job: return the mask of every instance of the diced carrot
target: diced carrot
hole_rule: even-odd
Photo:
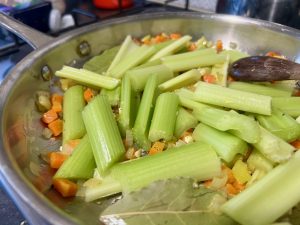
[[[232,184],[228,183],[227,182],[226,187],[227,193],[230,195],[234,195],[238,194],[238,191]]]
[[[63,163],[68,157],[68,155],[60,152],[51,152],[49,156],[49,163],[51,168],[56,169],[60,168],[60,167]]]
[[[294,96],[300,96],[300,90],[297,90],[294,94]]]
[[[42,117],[42,121],[48,124],[56,120],[58,117],[57,112],[52,109],[50,109],[50,110],[44,113],[43,113]]]
[[[239,192],[240,192],[245,189],[245,185],[243,184],[242,184],[236,180],[233,184],[232,184],[235,189]]]
[[[166,143],[162,142],[156,141],[158,142],[155,142],[152,146],[149,151],[149,155],[153,155],[163,151],[165,144]]]
[[[233,77],[231,76],[227,76],[227,81],[230,82],[235,81]]]
[[[63,125],[63,121],[61,119],[57,119],[52,122],[48,124],[48,128],[52,131],[53,135],[53,136],[57,136],[61,134],[62,133]]]
[[[171,35],[170,33],[170,37],[172,40],[176,40],[180,38],[181,38],[181,34],[177,33],[172,33]]]
[[[67,143],[64,144],[63,148],[63,152],[66,154],[70,155],[78,144],[80,143],[81,139],[74,139],[72,140],[68,140]]]
[[[216,83],[216,79],[215,76],[214,76],[210,74],[206,74],[202,76],[203,81],[209,83]]]
[[[204,185],[207,189],[208,188],[211,186],[212,182],[212,180],[208,180],[204,181]]]
[[[86,102],[88,102],[94,97],[94,93],[92,89],[88,88],[84,91],[84,98]]]
[[[195,43],[191,43],[188,48],[189,51],[193,51],[196,50],[197,46]]]
[[[223,49],[223,44],[221,40],[217,40],[216,44],[216,48],[217,52],[221,52]]]
[[[227,183],[233,183],[237,180],[234,178],[234,176],[231,169],[226,166],[224,166],[223,165],[222,170],[226,172],[228,178],[227,179]]]
[[[300,149],[300,140],[296,140],[290,143],[290,144],[296,148],[296,149]]]
[[[77,184],[67,179],[63,179],[59,178],[60,179],[54,179],[53,181],[53,185],[56,190],[64,197],[72,197],[76,195],[77,189]]]
[[[166,41],[166,37],[165,37],[162,35],[157,35],[156,37],[155,35],[154,42],[156,43],[160,43]]]
[[[63,96],[60,95],[56,93],[55,93],[51,96],[52,110],[54,110],[56,112],[62,112],[62,108]]]

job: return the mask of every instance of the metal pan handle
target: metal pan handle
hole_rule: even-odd
[[[32,47],[35,49],[39,48],[53,40],[54,38],[47,35],[28,26],[22,23],[2,12],[0,12],[0,26],[10,31],[15,34],[26,42]]]

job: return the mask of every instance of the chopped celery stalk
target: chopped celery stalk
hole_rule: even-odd
[[[229,59],[229,63],[232,63],[242,58],[248,57],[249,55],[243,52],[236,50],[224,50],[219,54],[224,55],[228,55],[230,60]]]
[[[292,158],[287,162],[276,167],[261,179],[256,182],[234,197],[221,206],[221,210],[241,224],[253,225],[270,224],[287,212],[300,201],[300,178],[299,180],[300,172],[300,152],[296,152]]]
[[[121,99],[119,113],[119,117],[118,121],[122,136],[125,136],[127,130],[131,129],[133,122],[132,120],[133,118],[131,114],[132,112],[132,100],[134,96],[134,94],[131,88],[130,79],[128,76],[125,76],[122,80],[121,95]]]
[[[238,113],[232,110],[231,111],[227,111],[210,107],[206,107],[201,110],[194,110],[193,113],[196,118],[203,123],[221,131],[227,131],[249,143],[257,143],[260,139],[260,129],[257,123],[254,119],[244,115]]]
[[[287,91],[289,91],[293,92],[297,86],[297,84],[298,80],[283,80],[281,81],[271,82],[267,82],[265,85],[275,88]]]
[[[200,58],[198,57],[191,57],[184,59],[180,60],[164,61],[163,60],[163,65],[165,65],[170,68],[173,72],[178,72],[185,71],[201,67],[205,67],[210,66],[217,64],[223,63],[226,61],[226,57],[228,56],[216,54],[212,54],[210,55],[204,56]]]
[[[224,63],[218,64],[213,65],[212,69],[211,74],[212,75],[216,78],[216,83],[222,86],[227,86],[228,67],[229,65],[229,56],[227,56],[226,61]]]
[[[155,48],[157,52],[161,50],[166,47],[175,42],[175,40],[168,40],[166,41],[152,45],[154,48],[155,46]],[[157,60],[148,61],[149,63],[154,61],[159,60],[160,62],[160,58],[155,59]]]
[[[134,67],[139,65],[143,63],[150,57],[154,54],[156,50],[155,48],[156,47],[143,45],[144,46],[140,46],[132,51],[131,51],[129,55],[124,58],[122,58],[118,64],[108,73],[108,75],[116,78],[120,78],[129,70]]]
[[[134,90],[140,91],[144,90],[147,81],[149,77],[155,74],[158,76],[158,83],[162,83],[174,77],[174,75],[172,71],[167,67],[163,65],[158,65],[154,66],[146,67],[139,69],[135,69],[129,70],[125,75],[130,77],[132,86]]]
[[[86,128],[89,139],[93,152],[99,174],[102,175],[107,171],[107,169],[120,160],[123,156],[125,152],[124,146],[118,128],[115,118],[110,105],[108,101],[105,96],[98,95],[92,99],[83,111],[83,118]]]
[[[88,186],[84,188],[84,198],[86,202],[90,202],[95,200],[101,198],[109,196],[122,192],[122,188],[120,182],[114,179],[109,176],[106,176],[99,184],[91,186]]]
[[[138,110],[136,118],[133,129],[133,135],[134,139],[138,146],[143,148],[146,149],[150,148],[151,143],[148,139],[148,134],[151,121],[154,107],[154,103],[155,103],[158,92],[157,88],[158,84],[158,79],[157,75],[152,75],[154,76],[150,76],[146,84],[141,100]]]
[[[239,183],[244,184],[250,180],[251,178],[250,171],[249,173],[247,164],[240,159],[238,160],[237,160],[232,168],[232,171],[233,175]]]
[[[121,88],[119,85],[118,87],[112,90],[104,89],[101,90],[100,95],[105,95],[109,102],[111,106],[118,106],[120,103],[120,96]]]
[[[69,140],[78,139],[82,138],[85,135],[86,131],[82,116],[82,110],[84,109],[85,105],[85,101],[83,95],[83,87],[79,85],[78,85],[68,88],[64,94],[63,105],[63,117],[64,121],[63,130],[63,145],[69,141]]]
[[[200,181],[210,179],[215,176],[220,174],[221,170],[221,166],[220,161],[214,150],[207,144],[199,142],[196,142],[177,147],[172,148],[155,155],[147,156],[141,158],[120,163],[113,167],[111,175],[121,183],[123,192],[128,192],[137,190],[157,180],[179,177],[191,177]]]
[[[139,47],[138,46],[134,41],[133,41],[131,36],[129,34],[124,40],[120,48],[110,65],[108,69],[107,68],[107,73],[109,73],[126,55],[130,54],[130,52]]]
[[[199,81],[194,96],[194,100],[196,100],[204,103],[208,103],[214,105],[226,107],[233,109],[256,113],[266,115],[271,115],[271,96],[260,95],[243,91],[230,89],[225,87],[221,87],[221,86]]]
[[[260,126],[260,139],[257,143],[253,143],[253,146],[261,153],[267,158],[273,162],[277,163],[281,163],[289,159],[295,149],[294,147],[286,142],[282,139],[276,136],[264,128]]]
[[[166,46],[160,50],[155,54],[151,57],[149,61],[151,61],[162,58],[162,57],[167,56],[173,54],[183,46],[187,44],[192,38],[191,36],[187,35],[186,35],[182,37]]]
[[[161,61],[162,60],[158,59],[153,61],[147,62],[131,69],[132,70],[140,69],[153,66],[161,65]]]
[[[255,115],[256,118],[263,127],[272,133],[279,137],[288,142],[291,142],[295,140],[300,137],[300,126],[294,118],[289,115],[284,113],[280,110],[274,108],[272,111],[272,115],[268,116],[260,115]]]
[[[272,106],[275,108],[277,108],[293,117],[297,117],[300,116],[300,97],[273,97],[272,100]]]
[[[191,113],[184,109],[185,108],[180,107],[178,110],[178,112],[176,120],[174,133],[175,137],[179,138],[184,132],[191,128],[195,128],[198,123],[198,121]]]
[[[203,108],[210,107],[209,105],[204,104],[197,102],[194,101],[188,98],[178,95],[179,97],[179,104],[184,107],[192,110],[202,110]]]
[[[287,97],[292,95],[292,91],[283,90],[271,87],[272,86],[267,86],[245,82],[240,82],[234,81],[229,84],[228,87],[232,89],[244,91],[258,94],[262,95],[266,95],[274,97]]]
[[[194,83],[200,79],[201,75],[201,73],[196,69],[192,69],[194,70],[191,70],[179,75],[178,76],[166,81],[158,86],[161,91],[170,91],[186,86]]]
[[[201,123],[199,124],[198,124],[193,133],[193,139],[196,141],[202,141],[212,146],[220,157],[221,158],[226,162],[229,163],[234,159],[237,154],[244,154],[248,148],[247,143],[239,138],[229,133],[222,131],[220,131],[212,127],[206,125],[202,123]]]
[[[251,153],[248,159],[247,160],[248,168],[253,172],[256,170],[262,171],[266,173],[272,170],[274,166],[274,163],[261,154],[260,152],[255,149],[251,152]]]
[[[94,170],[96,166],[92,149],[87,135],[85,135],[80,141],[78,145],[76,146],[71,155],[61,166],[57,171],[54,176],[54,179],[59,178],[64,178],[74,180],[91,178],[93,175]]]
[[[296,119],[297,123],[299,123],[300,125],[300,117],[299,115]]]
[[[178,104],[179,102],[178,97],[175,93],[167,92],[159,95],[157,99],[150,128],[149,133],[149,140],[153,142],[160,140],[170,141],[173,138],[174,134],[175,125],[178,108]]]
[[[161,61],[165,62],[177,60],[182,60],[186,59],[190,57],[200,57],[213,54],[216,54],[216,50],[212,48],[207,48],[209,49],[203,49],[189,52],[185,53],[177,54],[168,56],[161,58]]]
[[[120,81],[121,80],[110,77],[102,75],[83,69],[78,69],[67,66],[62,66],[64,67],[60,70],[56,71],[55,75],[59,77],[67,78],[75,81],[81,84],[94,87],[100,88],[113,89],[117,87],[119,85]]]

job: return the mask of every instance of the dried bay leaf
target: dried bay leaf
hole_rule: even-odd
[[[231,225],[238,224],[230,218],[223,214],[218,210],[222,203],[226,202],[226,198],[222,192],[214,191],[203,187],[193,188],[193,180],[185,178],[175,178],[177,179],[172,179],[155,182],[140,191],[129,193],[116,203],[110,206],[101,214],[100,219],[105,225],[118,225],[122,224],[133,225],[144,225],[148,224],[155,225],[165,224],[176,225]]]

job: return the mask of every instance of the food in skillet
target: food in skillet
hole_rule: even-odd
[[[65,197],[77,196],[89,201],[114,195],[122,192],[124,197],[106,210],[100,218],[104,223],[113,224],[114,220],[121,220],[129,224],[138,224],[145,219],[154,224],[159,224],[165,221],[171,224],[197,224],[198,220],[205,224],[270,224],[290,210],[300,199],[300,156],[298,152],[300,131],[299,119],[300,113],[300,100],[291,82],[259,83],[249,83],[233,81],[227,74],[228,66],[234,61],[248,55],[237,50],[224,50],[220,40],[214,44],[203,37],[196,41],[192,41],[192,36],[176,34],[160,34],[156,36],[146,36],[140,40],[127,37],[121,45],[108,50],[90,60],[81,69],[65,66],[55,74],[60,78],[62,93],[39,94],[37,104],[39,109],[43,111],[42,120],[47,126],[44,131],[44,137],[62,137],[61,151],[49,153],[49,165],[57,170],[53,178],[53,187]],[[275,57],[284,57],[274,53],[268,53]]]

